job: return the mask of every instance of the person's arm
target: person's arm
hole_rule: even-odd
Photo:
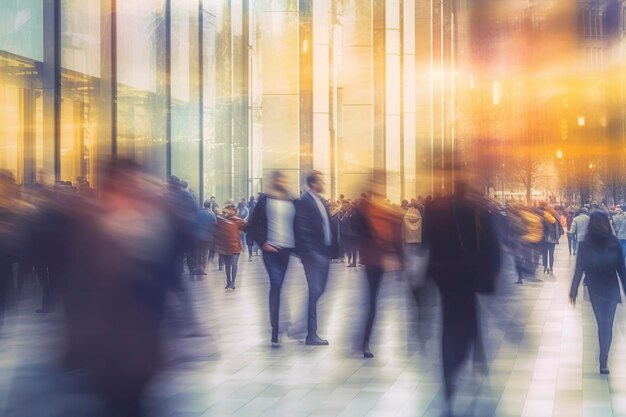
[[[266,237],[264,239],[261,235],[263,234],[259,232],[259,227],[264,227],[260,222],[267,221],[262,218],[266,216],[266,212],[267,198],[264,196],[262,196],[257,203],[257,205],[249,218],[247,229],[248,232],[251,236],[252,240],[256,242],[262,249],[264,245]]]
[[[626,269],[624,253],[621,245],[622,244],[618,245],[618,250],[617,271],[620,281],[621,281],[623,290],[626,291]]]
[[[575,270],[570,291],[570,300],[574,305],[576,300],[578,292],[579,287],[583,276],[584,270],[584,259],[586,255],[586,244],[580,247],[576,260]]]

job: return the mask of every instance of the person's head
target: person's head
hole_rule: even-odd
[[[273,171],[270,175],[271,187],[276,191],[282,193],[288,193],[288,189],[289,183],[287,177],[282,172],[277,170],[278,171]]]
[[[203,204],[203,207],[206,209],[210,209],[211,207],[211,201],[209,200],[205,200]]]
[[[181,187],[183,190],[187,190],[189,186],[188,181],[184,180],[181,180]]]
[[[120,158],[116,158],[107,163],[103,170],[103,174],[100,186],[103,195],[108,195],[112,194],[123,195],[131,197],[137,196],[142,190],[142,186],[143,172],[139,164],[132,160]],[[172,187],[172,181],[177,180],[176,176],[168,179],[168,185]]]
[[[250,202],[254,202],[255,201],[255,197],[254,196],[250,196],[249,200]]]
[[[169,176],[167,180],[168,188],[172,191],[176,191],[180,190],[182,186],[181,183],[180,179],[176,176]]]
[[[216,199],[216,198],[215,196],[211,196],[210,198],[210,202],[213,203],[215,203]]]
[[[224,216],[229,217],[235,216],[237,212],[237,210],[235,206],[232,202],[229,202],[225,204],[222,210]]]
[[[582,207],[580,210],[580,214],[583,215],[581,214],[586,214],[584,215],[588,214],[589,211],[588,210],[586,207]]]
[[[237,209],[240,211],[244,209],[246,206],[245,200],[244,202],[240,201],[237,205]]]
[[[605,245],[617,241],[613,233],[608,215],[603,210],[594,210],[590,213],[590,217],[588,231],[585,239],[592,244]]]
[[[324,182],[322,177],[321,172],[313,170],[307,174],[306,179],[306,184],[308,188],[312,191],[316,193],[324,193]]]

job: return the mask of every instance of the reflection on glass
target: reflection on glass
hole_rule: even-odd
[[[197,1],[191,0],[172,0],[171,39],[172,50],[171,54],[172,126],[171,138],[172,144],[172,173],[184,180],[188,181],[190,189],[195,192],[199,192],[199,139],[198,76],[198,12]]]
[[[22,125],[23,121],[21,108],[22,98],[22,94],[19,88],[6,84],[0,84],[0,169],[6,169],[13,173],[18,182],[21,182],[22,167],[23,161],[23,132]]]
[[[117,97],[117,138],[118,154],[136,160],[152,173],[164,178],[166,169],[165,140],[165,128],[166,112],[164,91],[164,60],[165,46],[164,5],[162,0],[146,0],[135,2],[126,1],[117,3],[117,54],[117,78],[118,82]]]
[[[6,51],[20,56],[39,61],[43,61],[43,2],[40,0],[2,0],[0,3],[0,51]]]
[[[62,0],[61,7],[61,55],[62,67],[74,71],[96,77],[100,77],[100,48],[101,42],[100,35],[100,0]]]

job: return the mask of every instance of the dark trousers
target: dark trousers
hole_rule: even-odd
[[[308,313],[308,337],[314,337],[317,333],[317,304],[319,299],[324,292],[326,287],[330,262],[330,256],[317,252],[309,252],[301,257],[309,290]]]
[[[4,320],[4,315],[6,303],[7,293],[12,276],[12,264],[10,260],[0,259],[0,327]]]
[[[185,249],[186,262],[190,275],[196,272],[198,267],[197,262],[198,262],[197,257],[197,243],[196,239],[190,239],[186,242]]]
[[[570,254],[576,254],[577,250],[577,239],[576,235],[572,235],[568,234],[568,249]]]
[[[600,353],[599,357],[600,367],[606,368],[607,366],[609,352],[612,341],[612,336],[613,324],[617,306],[617,302],[594,294],[590,292],[590,298],[595,317],[597,322],[598,330],[598,336],[600,349]]]
[[[358,244],[358,240],[354,237],[346,237],[344,244],[345,249],[347,256],[347,260],[350,265],[356,266],[357,262]]]
[[[57,268],[52,266],[38,265],[35,267],[35,271],[42,290],[42,310],[50,311],[55,309],[56,303],[56,289],[58,282],[58,277]]]
[[[369,290],[369,308],[364,335],[364,345],[369,344],[370,339],[376,312],[376,305],[377,297],[382,279],[384,274],[384,269],[380,266],[366,266],[365,269]]]
[[[553,269],[554,259],[555,248],[556,244],[552,243],[544,242],[542,250],[543,250],[542,255],[544,270],[548,268],[551,270]]]
[[[452,395],[456,379],[460,368],[466,360],[472,344],[476,347],[474,354],[476,359],[484,360],[484,354],[479,335],[477,311],[477,302],[475,294],[471,289],[454,288],[454,289],[441,289],[441,297],[443,318],[442,333],[442,353],[443,369],[446,397],[448,398]]]
[[[237,254],[220,255],[224,263],[227,280],[227,286],[234,286],[237,274],[238,268],[238,261],[240,254],[236,253]]]
[[[291,252],[282,250],[276,253],[272,252],[263,251],[263,261],[267,271],[270,281],[269,302],[270,320],[272,328],[272,342],[278,342],[279,320],[280,294],[288,266]]]
[[[209,251],[211,247],[211,240],[198,240],[197,245],[197,253],[198,267],[203,273],[206,269],[206,267]]]

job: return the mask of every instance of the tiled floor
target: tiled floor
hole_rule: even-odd
[[[357,348],[365,302],[364,272],[333,264],[329,284],[320,306],[320,335],[330,340],[330,347],[310,347],[303,344],[307,288],[299,261],[293,257],[283,293],[281,349],[270,349],[267,300],[268,282],[259,257],[249,264],[242,259],[237,291],[224,291],[223,276],[214,270],[206,280],[188,283],[205,337],[179,338],[173,330],[179,321],[171,320],[166,341],[169,367],[152,386],[150,406],[156,417],[235,417],[355,417],[359,416],[440,417],[443,407],[440,383],[439,324],[436,290],[428,290],[418,308],[404,281],[396,274],[387,274],[382,287],[372,349],[377,358],[365,361]],[[596,327],[590,305],[581,299],[574,309],[567,299],[574,261],[563,244],[558,247],[554,277],[516,287],[509,264],[495,296],[481,297],[483,334],[491,365],[486,377],[468,367],[462,376],[463,383],[454,406],[455,416],[589,417],[626,416],[626,355],[624,309],[619,306],[610,363],[612,373],[608,378],[598,375]],[[34,285],[9,313],[0,340],[0,401],[9,405],[5,415],[24,416],[72,415],[68,411],[54,413],[56,398],[50,378],[51,360],[45,353],[53,351],[57,325],[53,316],[40,317],[34,314],[37,293]]]

